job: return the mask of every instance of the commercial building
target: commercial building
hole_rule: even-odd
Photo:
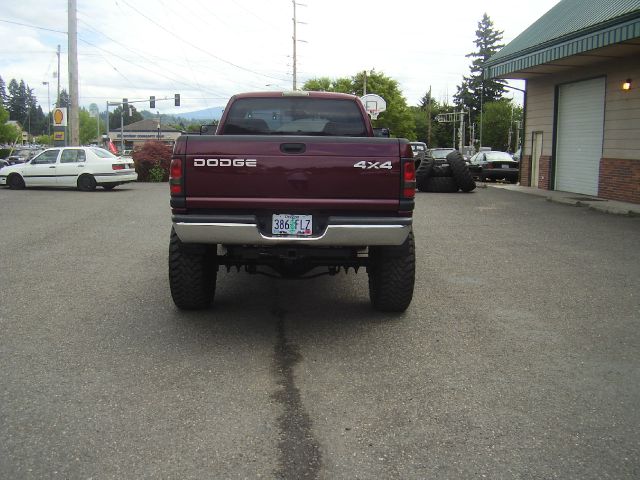
[[[163,125],[154,119],[143,120],[124,126],[123,131],[124,145],[124,149],[129,150],[141,146],[146,142],[150,140],[158,140],[168,144],[173,145],[176,139],[181,135],[181,131],[174,128],[168,125]],[[119,129],[109,131],[109,139],[120,149],[121,137],[121,131]]]
[[[525,133],[521,162],[520,181],[522,185],[596,196],[609,199],[640,203],[640,0],[613,1],[609,0],[563,0],[485,63],[484,78],[526,79],[525,116]]]

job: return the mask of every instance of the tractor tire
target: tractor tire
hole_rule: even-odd
[[[448,165],[434,165],[431,172],[431,176],[434,177],[451,177],[452,175],[452,170],[450,166]]]
[[[455,179],[458,186],[463,192],[469,192],[475,189],[476,185],[472,175],[460,152],[456,151],[447,155],[446,159],[451,169],[453,178]]]
[[[426,191],[424,187],[426,181],[431,175],[432,170],[433,166],[433,160],[428,157],[422,161],[420,165],[416,171],[416,185],[419,191]]]

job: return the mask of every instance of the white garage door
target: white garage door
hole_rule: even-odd
[[[593,79],[559,86],[555,186],[556,190],[572,192],[590,195],[597,195],[598,190],[599,165],[602,154],[604,115],[605,89],[605,78]]]

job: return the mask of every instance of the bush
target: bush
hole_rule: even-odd
[[[172,147],[159,141],[147,141],[140,149],[134,150],[132,157],[134,161],[136,171],[138,174],[138,181],[145,182],[161,182],[168,181],[169,175],[169,170],[172,153]]]
[[[6,159],[9,155],[11,151],[11,149],[7,148],[0,148],[0,159]]]

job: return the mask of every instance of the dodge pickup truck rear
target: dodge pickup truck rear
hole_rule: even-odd
[[[170,184],[173,227],[171,233],[169,253],[169,280],[174,303],[181,309],[208,308],[213,301],[219,267],[275,276],[304,278],[366,268],[369,279],[369,297],[374,307],[384,311],[404,311],[410,304],[414,287],[415,257],[412,224],[415,189],[415,169],[409,142],[403,139],[375,138],[367,115],[359,99],[351,95],[308,92],[279,93],[269,92],[237,95],[230,100],[215,135],[183,135],[176,141],[171,167]]]

